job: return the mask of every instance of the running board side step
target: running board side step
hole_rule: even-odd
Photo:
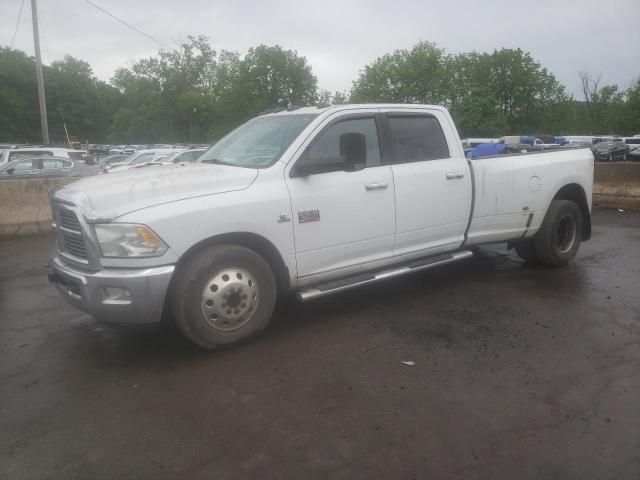
[[[296,297],[301,301],[306,301],[339,292],[395,277],[444,265],[472,257],[473,253],[467,249],[456,253],[439,255],[413,261],[405,265],[388,270],[381,271],[377,273],[366,273],[318,285],[312,288],[298,292]]]

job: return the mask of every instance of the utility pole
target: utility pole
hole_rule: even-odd
[[[36,64],[36,71],[41,122],[43,144],[49,144],[49,137],[47,117],[46,102],[43,77],[41,54],[40,48],[38,20],[36,0],[31,0],[32,19],[33,27],[34,45]]]

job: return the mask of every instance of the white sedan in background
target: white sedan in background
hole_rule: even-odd
[[[10,162],[24,158],[39,157],[45,156],[62,158],[66,158],[71,160],[83,162],[86,157],[86,152],[82,150],[77,150],[65,148],[38,146],[26,147],[1,150],[0,153],[0,165],[4,165]]]

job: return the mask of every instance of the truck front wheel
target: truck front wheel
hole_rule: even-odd
[[[538,231],[535,236],[533,244],[536,256],[540,262],[552,266],[561,266],[565,265],[576,256],[582,239],[583,225],[583,217],[579,206],[574,202],[566,200],[553,200]]]
[[[215,245],[206,248],[187,259],[185,263],[179,267],[171,294],[171,302],[174,319],[180,331],[189,339],[204,348],[211,349],[224,345],[231,344],[257,334],[266,327],[272,315],[276,300],[277,292],[276,281],[272,271],[267,262],[253,250],[235,245]]]

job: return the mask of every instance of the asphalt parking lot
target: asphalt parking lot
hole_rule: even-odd
[[[283,301],[271,326],[260,339],[215,353],[201,351],[175,335],[121,331],[105,327],[67,305],[47,282],[44,267],[52,238],[38,237],[0,242],[0,479],[200,478],[204,479],[283,478],[422,478],[528,478],[623,479],[640,477],[640,213],[599,210],[594,212],[594,239],[584,244],[574,264],[560,271],[525,265],[502,248],[483,248],[474,260],[305,304]]]

